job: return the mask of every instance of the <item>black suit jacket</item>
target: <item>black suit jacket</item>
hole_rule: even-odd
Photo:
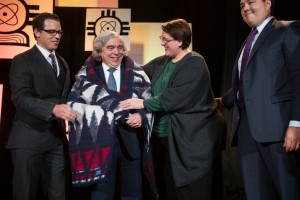
[[[16,108],[16,112],[10,135],[7,144],[7,148],[23,148],[35,150],[46,150],[56,145],[65,139],[65,134],[64,121],[53,117],[51,113],[55,105],[63,103],[67,95],[70,86],[69,69],[65,60],[57,54],[56,56],[62,68],[63,66],[65,73],[63,88],[60,87],[58,81],[51,66],[36,46],[35,46],[29,50],[14,57],[12,62],[9,80],[12,94],[11,98]]]
[[[290,120],[300,121],[300,21],[279,21],[272,19],[264,28],[253,46],[244,75],[243,81],[244,87],[245,105],[250,129],[253,136],[258,142],[275,142],[284,140],[285,133],[289,124]],[[242,49],[242,47],[236,59],[235,66],[233,70],[232,84],[232,88],[227,94],[223,96],[223,104],[227,107],[235,106],[233,120],[233,131],[236,132],[239,120],[239,114],[237,111],[237,97],[239,76],[238,67],[238,62]]]

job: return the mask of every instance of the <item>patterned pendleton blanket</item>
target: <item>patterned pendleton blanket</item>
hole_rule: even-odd
[[[88,58],[84,67],[80,70],[76,76],[76,80],[74,84],[67,100],[67,104],[77,111],[77,118],[74,122],[70,124],[69,147],[70,151],[72,172],[72,181],[74,186],[83,186],[106,181],[111,160],[112,135],[115,131],[116,122],[120,122],[129,116],[130,112],[121,110],[118,105],[121,100],[132,98],[149,98],[151,95],[149,79],[141,68],[134,63],[129,57],[125,56],[123,59],[122,66],[124,69],[123,83],[120,92],[112,91],[108,89],[105,80],[101,79],[98,73],[102,68],[101,63],[97,62],[91,57]],[[151,156],[150,141],[150,136],[152,124],[152,115],[144,110],[135,110],[142,115],[143,121],[143,131],[144,137],[143,166],[144,172],[149,181],[151,186],[155,191],[154,175]]]

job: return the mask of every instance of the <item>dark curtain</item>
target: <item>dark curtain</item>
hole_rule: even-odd
[[[236,56],[248,30],[250,30],[242,21],[240,13],[239,1],[226,1],[226,9],[225,15],[226,21],[225,44],[224,42],[225,48],[223,59],[223,67],[221,73],[221,85],[220,83],[221,94],[223,94],[230,88],[231,80],[231,75],[233,67],[235,62]],[[225,110],[223,114],[227,123],[227,133],[226,148],[222,154],[222,164],[223,186],[224,193],[223,198],[225,200],[242,200],[246,199],[245,197],[240,167],[238,158],[237,149],[236,147],[231,147],[231,141],[233,135],[231,129],[231,120],[232,114],[231,110]]]

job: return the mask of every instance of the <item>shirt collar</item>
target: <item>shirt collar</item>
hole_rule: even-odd
[[[269,17],[262,22],[257,28],[256,26],[258,33],[259,35],[269,21],[275,17],[271,16]]]
[[[104,71],[106,71],[110,68],[112,68],[107,65],[107,63],[106,65],[103,61],[102,64]],[[120,71],[120,64],[116,69],[116,71]]]
[[[36,44],[37,47],[46,59],[49,57],[50,53],[53,53],[55,56],[55,51],[51,52],[50,52],[42,47],[40,45]]]

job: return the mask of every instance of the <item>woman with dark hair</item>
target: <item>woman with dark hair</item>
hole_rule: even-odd
[[[120,107],[125,110],[140,109],[145,109],[150,112],[154,112],[154,124],[152,134],[151,142],[153,150],[153,160],[156,182],[160,200],[168,200],[172,199],[181,200],[196,200],[203,199],[208,200],[212,198],[212,187],[213,167],[216,156],[220,151],[222,142],[226,133],[226,126],[222,115],[218,110],[211,87],[209,72],[204,59],[201,55],[188,49],[192,38],[192,32],[188,23],[182,19],[175,19],[162,25],[162,33],[160,37],[161,43],[165,50],[165,55],[155,58],[143,67],[144,70],[151,80],[152,86],[152,96],[146,99],[132,98],[120,102]]]

